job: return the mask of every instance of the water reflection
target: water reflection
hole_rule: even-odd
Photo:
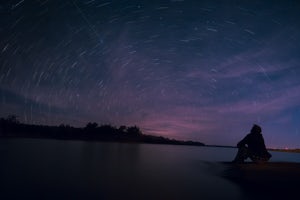
[[[223,178],[219,175],[224,170],[224,166],[215,161],[231,160],[235,153],[235,149],[227,149],[181,146],[165,145],[131,144],[72,141],[42,140],[24,140],[0,140],[0,173],[1,177],[0,182],[2,190],[0,194],[0,199],[5,199],[9,196],[13,198],[54,199],[176,199],[218,199],[222,198],[239,199],[242,195],[238,186]]]

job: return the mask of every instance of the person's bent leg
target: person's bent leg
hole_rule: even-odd
[[[248,148],[246,147],[240,147],[239,149],[238,147],[238,151],[237,154],[235,158],[232,162],[237,163],[243,163],[246,158],[247,160],[248,156]]]

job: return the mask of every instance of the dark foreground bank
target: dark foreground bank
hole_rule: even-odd
[[[241,188],[244,194],[247,199],[279,199],[281,198],[286,199],[290,199],[294,198],[299,195],[300,175],[300,163],[286,162],[270,162],[261,164],[257,164],[249,162],[242,164],[234,164],[223,162],[224,167],[224,171],[222,176],[235,183]]]

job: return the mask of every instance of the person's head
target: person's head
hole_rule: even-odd
[[[254,124],[251,130],[251,133],[261,133],[262,131],[261,127],[255,124]]]

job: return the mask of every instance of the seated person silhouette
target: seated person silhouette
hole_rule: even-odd
[[[254,162],[259,163],[263,162],[267,162],[272,156],[267,150],[264,141],[264,139],[261,133],[261,127],[255,124],[254,124],[252,128],[250,133],[248,134],[237,144],[238,150],[237,154],[235,158],[232,162],[235,163],[242,163],[248,158],[249,158]]]

